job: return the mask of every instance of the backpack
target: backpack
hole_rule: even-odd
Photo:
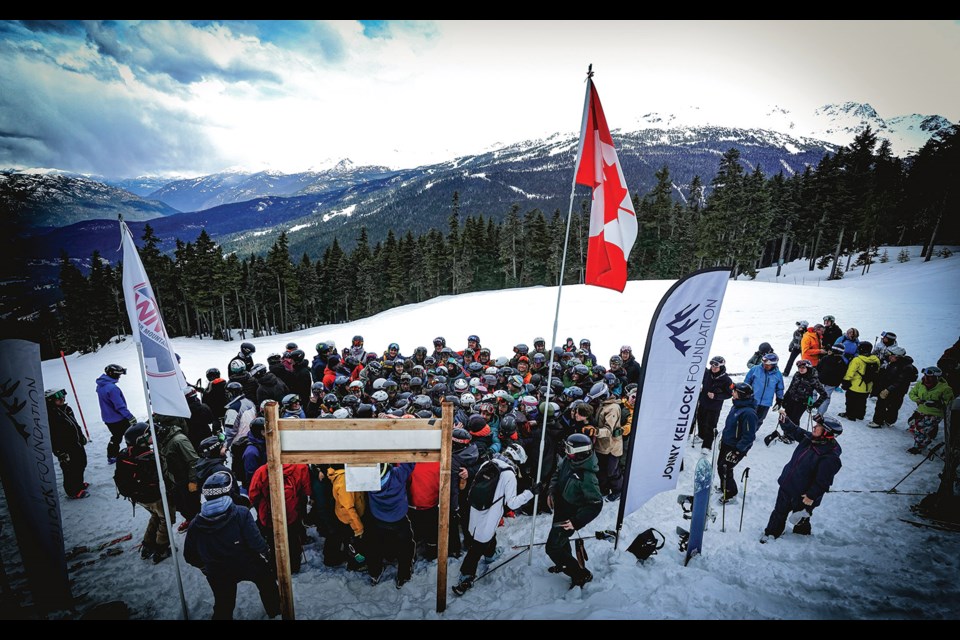
[[[494,461],[491,460],[483,463],[477,472],[472,486],[469,493],[469,500],[470,506],[480,511],[484,511],[489,509],[495,504],[494,497],[499,480],[501,469]],[[502,500],[504,496],[501,496],[497,501]]]
[[[876,382],[878,378],[880,367],[878,363],[872,362],[865,362],[865,369],[861,377],[864,384],[869,386]]]
[[[151,503],[160,499],[159,477],[157,471],[153,448],[148,448],[135,454],[133,446],[119,452],[115,466],[114,479],[119,495],[139,503]]]

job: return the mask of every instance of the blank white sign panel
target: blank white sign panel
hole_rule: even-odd
[[[281,449],[285,452],[308,451],[366,451],[389,450],[439,450],[441,445],[441,430],[435,430],[353,430],[305,431],[285,430],[280,432]]]

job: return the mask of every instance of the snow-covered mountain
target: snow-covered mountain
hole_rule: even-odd
[[[141,221],[174,214],[178,211],[164,203],[145,199],[127,191],[87,178],[67,175],[57,172],[25,173],[14,172],[0,172],[0,205],[11,213],[11,221],[26,228],[35,227],[62,226],[89,220],[104,219],[116,219],[118,214],[123,214],[126,220]]]
[[[237,170],[169,182],[151,193],[149,197],[166,203],[183,211],[197,211],[225,204],[241,202],[261,197],[276,196],[284,197],[325,192],[332,188],[359,183],[378,175],[391,172],[388,168],[372,166],[358,167],[350,159],[342,159],[329,168],[315,169],[297,173],[285,173],[274,170],[252,172]]]

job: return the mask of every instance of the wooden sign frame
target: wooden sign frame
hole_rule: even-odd
[[[277,402],[271,401],[265,405],[265,432],[271,511],[282,619],[295,619],[286,513],[282,476],[282,464],[440,462],[439,489],[437,591],[437,613],[445,611],[446,598],[452,444],[454,408],[452,403],[443,401],[441,419],[279,419]]]

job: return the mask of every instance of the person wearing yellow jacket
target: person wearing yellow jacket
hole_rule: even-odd
[[[343,464],[330,464],[327,468],[327,476],[331,483],[336,519],[324,543],[324,563],[328,566],[338,566],[346,560],[348,570],[364,570],[361,548],[364,529],[362,518],[365,511],[365,494],[361,492],[352,492],[346,490],[345,470]]]
[[[841,385],[845,390],[846,405],[845,412],[838,415],[841,417],[854,421],[866,418],[866,401],[873,388],[874,382],[879,376],[880,362],[879,358],[871,354],[872,346],[867,342],[861,342],[857,348],[857,356],[851,359]]]
[[[915,454],[921,453],[932,440],[936,438],[939,424],[944,417],[946,408],[951,406],[955,396],[952,389],[943,377],[942,370],[936,366],[929,366],[922,370],[922,377],[911,389],[909,393],[910,399],[917,404],[917,408],[908,421],[910,426],[908,430],[914,433],[915,445],[906,451]]]

